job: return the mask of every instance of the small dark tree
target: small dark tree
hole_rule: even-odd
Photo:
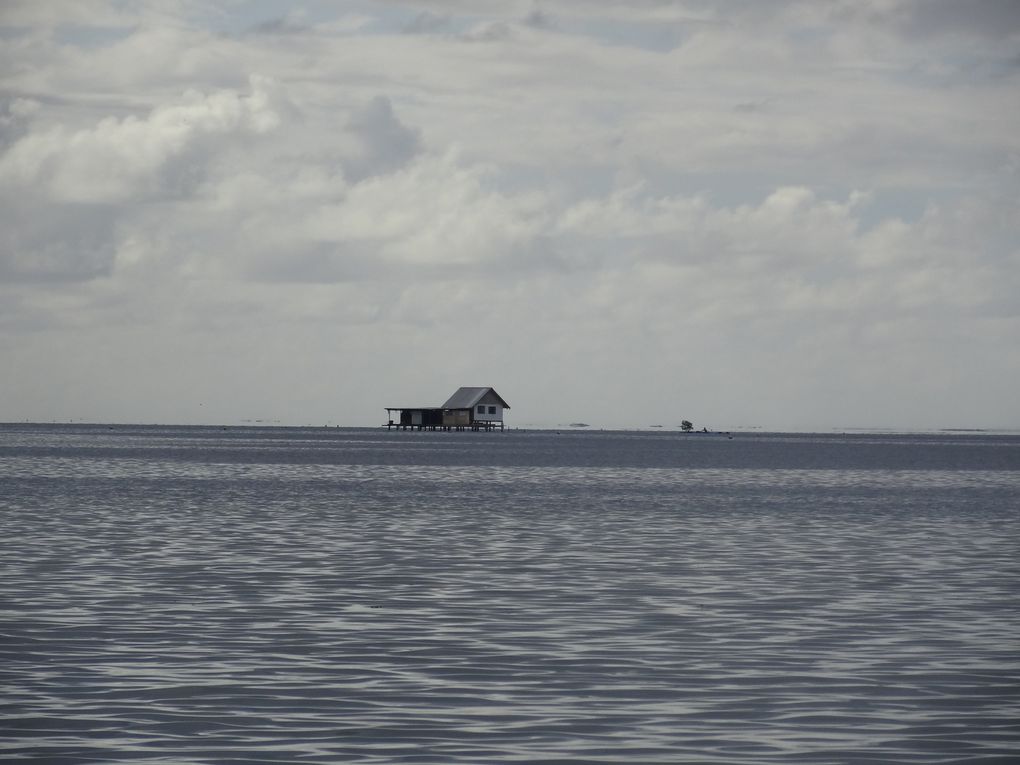
[[[691,432],[693,429],[693,423],[687,419],[681,421],[681,429],[685,432]]]

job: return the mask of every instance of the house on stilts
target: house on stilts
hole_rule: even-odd
[[[430,407],[385,407],[387,414],[387,429],[448,430],[504,430],[503,412],[511,407],[492,387],[460,387],[442,406]]]

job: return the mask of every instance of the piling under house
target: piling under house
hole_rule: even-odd
[[[385,407],[387,414],[387,429],[447,430],[504,430],[503,412],[511,407],[492,387],[460,387],[442,406],[410,407]]]

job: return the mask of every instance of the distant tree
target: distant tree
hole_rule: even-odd
[[[681,421],[681,429],[685,432],[691,432],[693,429],[693,423],[687,419]]]

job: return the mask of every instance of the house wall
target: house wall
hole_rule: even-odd
[[[466,426],[470,424],[469,414],[467,411],[455,410],[443,414],[443,419],[442,424],[445,426]]]
[[[504,408],[501,403],[501,399],[490,390],[476,405],[473,414],[474,421],[481,421],[502,422]],[[477,411],[477,405],[484,405],[486,409],[484,414]],[[489,408],[495,408],[495,413],[489,413]]]
[[[495,405],[502,408],[502,402],[498,395],[490,390],[476,403],[478,404]]]
[[[488,421],[503,422],[503,407],[498,404],[479,404],[474,408],[473,417],[474,421]],[[478,406],[484,406],[485,410],[484,414],[478,412]],[[495,413],[490,413],[490,409],[495,409]]]

